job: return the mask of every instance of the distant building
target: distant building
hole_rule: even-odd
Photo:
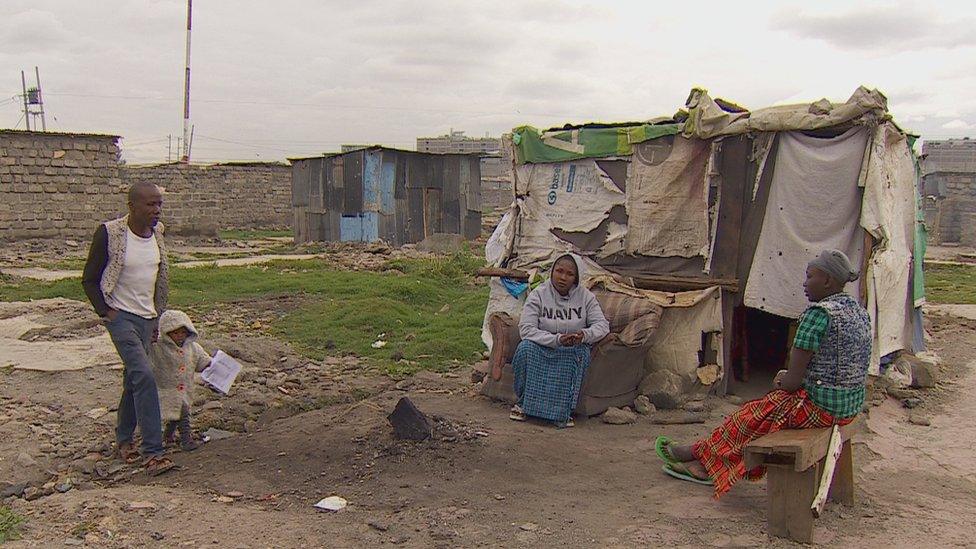
[[[964,139],[930,140],[923,142],[922,150],[923,158],[921,164],[923,177],[920,191],[925,200],[924,205],[930,240],[936,243],[959,243],[970,246],[976,246],[976,140]]]
[[[354,151],[364,149],[369,147],[369,145],[353,144],[342,144],[340,147],[340,152],[345,153]]]
[[[467,137],[463,131],[456,131],[452,129],[449,134],[437,137],[425,137],[417,138],[416,151],[435,154],[480,154],[482,199],[484,206],[491,208],[504,207],[509,205],[513,199],[512,190],[512,155],[511,134],[504,134],[499,139],[487,136],[479,138]]]
[[[924,157],[923,168],[923,173],[937,172],[976,173],[976,140],[965,138],[962,139],[928,140],[923,142],[922,153]]]
[[[456,131],[452,129],[449,134],[437,137],[421,137],[417,138],[416,150],[419,152],[439,154],[453,154],[490,153],[500,151],[502,141],[498,138],[486,137],[479,138],[467,137],[463,131]]]

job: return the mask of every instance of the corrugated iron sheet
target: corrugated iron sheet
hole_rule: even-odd
[[[376,147],[343,154],[293,160],[292,199],[296,237],[300,241],[371,241],[383,239],[397,245],[419,241],[435,232],[458,233],[471,240],[481,234],[480,161],[476,156],[427,154]]]

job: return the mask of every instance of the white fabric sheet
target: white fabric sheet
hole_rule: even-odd
[[[875,335],[871,368],[871,373],[878,373],[880,357],[902,349],[911,349],[913,308],[910,272],[912,267],[915,211],[915,173],[913,160],[905,136],[889,122],[876,128],[869,152],[864,175],[864,197],[861,214],[861,225],[874,237],[876,244],[867,272],[868,296],[868,309]]]
[[[793,132],[783,133],[778,148],[770,192],[759,240],[744,295],[745,304],[780,316],[796,318],[809,306],[801,288],[807,263],[824,249],[832,248],[844,251],[854,265],[860,265],[863,257],[863,236],[858,223],[861,206],[861,189],[857,186],[868,135],[864,128],[855,128],[835,138],[820,139]],[[858,282],[848,286],[848,291],[856,295]]]

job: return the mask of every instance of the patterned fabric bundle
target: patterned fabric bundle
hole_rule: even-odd
[[[663,311],[663,307],[646,300],[596,287],[591,290],[597,299],[610,325],[611,333],[619,334],[619,341],[624,345],[630,347],[642,346],[658,327]]]
[[[850,422],[851,418],[838,420],[814,404],[804,389],[792,393],[781,390],[774,391],[761,398],[747,403],[731,415],[707,437],[695,443],[693,447],[694,455],[705,467],[709,475],[714,481],[715,498],[719,497],[726,492],[740,479],[759,480],[765,475],[765,467],[759,467],[746,471],[743,459],[743,448],[748,443],[770,433],[786,429],[803,429],[828,427],[834,424],[843,425]]]

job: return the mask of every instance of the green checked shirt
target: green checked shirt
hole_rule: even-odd
[[[813,402],[819,407],[828,412],[836,418],[843,418],[852,417],[861,411],[865,397],[865,389],[863,384],[853,387],[833,387],[814,380],[808,375],[804,381],[804,388]],[[810,307],[801,316],[794,341],[794,348],[810,351],[817,355],[828,336],[831,320],[830,315],[824,307],[818,304]]]

